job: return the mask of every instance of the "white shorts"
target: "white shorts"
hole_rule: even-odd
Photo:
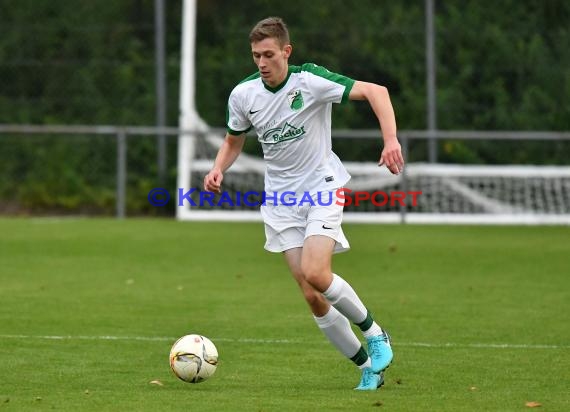
[[[306,238],[313,235],[321,235],[329,237],[335,240],[334,254],[350,250],[350,245],[344,234],[341,226],[343,213],[343,205],[337,205],[334,200],[331,205],[324,206],[315,201],[313,205],[307,202],[290,206],[280,204],[276,205],[267,204],[260,207],[261,212],[265,225],[266,242],[264,248],[271,252],[281,252],[293,248],[302,247]]]

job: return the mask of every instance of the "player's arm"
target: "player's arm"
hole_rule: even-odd
[[[397,131],[395,115],[387,88],[373,83],[358,81],[355,82],[349,94],[349,100],[367,100],[372,108],[379,121],[382,132],[384,143],[384,147],[379,160],[379,165],[386,164],[387,168],[394,174],[398,174],[403,169],[404,163],[400,145],[397,138]]]
[[[217,154],[212,170],[204,177],[204,190],[213,192],[220,193],[223,178],[223,174],[234,162],[242,151],[246,137],[245,133],[238,135],[234,135],[227,133],[224,141]]]

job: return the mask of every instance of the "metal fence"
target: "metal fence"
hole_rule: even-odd
[[[55,137],[59,140],[82,136],[81,143],[93,147],[92,153],[88,155],[89,160],[96,157],[102,160],[93,165],[84,165],[90,172],[89,168],[105,168],[107,175],[105,186],[107,204],[114,200],[114,215],[120,219],[128,215],[127,196],[129,191],[148,193],[148,189],[159,184],[155,156],[147,154],[145,161],[137,160],[129,160],[129,150],[138,156],[146,149],[139,147],[142,141],[146,147],[156,147],[156,136],[167,136],[171,151],[169,162],[171,173],[175,178],[177,167],[176,150],[177,136],[198,134],[193,130],[181,130],[177,128],[94,126],[74,126],[0,125],[0,147],[3,154],[12,157],[10,150],[14,142],[20,143],[27,140],[35,139],[33,145],[37,147],[36,153],[42,152],[49,160],[51,151],[55,150],[49,139]],[[475,131],[431,131],[403,130],[398,133],[405,154],[409,151],[410,142],[430,139],[479,140],[509,140],[515,142],[534,141],[570,141],[570,132]],[[333,139],[380,139],[378,130],[338,130],[333,130]],[[30,180],[20,180],[19,170],[3,170],[0,164],[0,174],[4,183],[17,182],[23,185],[30,185]],[[131,175],[137,173],[144,176],[141,180],[147,183],[134,182],[131,189],[129,185],[129,168],[133,168]],[[10,190],[6,189],[3,195],[0,190],[0,203],[10,204]],[[43,165],[36,166],[33,157],[25,167],[28,168],[39,167],[38,175],[43,179],[46,174],[40,170]],[[210,131],[223,136],[224,129],[210,129]],[[406,183],[406,169],[404,169],[402,184],[405,189]],[[101,149],[94,142],[104,140],[104,145]],[[76,149],[72,149],[68,157],[73,158]],[[65,180],[66,176],[55,176],[55,179]],[[144,210],[137,210],[135,214],[146,214]],[[97,214],[97,212],[90,213],[87,205],[87,214]],[[108,193],[111,189],[115,194]],[[48,206],[47,213],[51,213]],[[86,185],[90,184],[87,178]],[[80,145],[76,142],[71,144]]]

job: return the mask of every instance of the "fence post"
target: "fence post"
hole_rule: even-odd
[[[117,182],[116,205],[116,215],[117,219],[121,219],[125,218],[126,181],[127,167],[126,161],[127,153],[127,138],[126,133],[123,129],[119,129],[117,136]]]

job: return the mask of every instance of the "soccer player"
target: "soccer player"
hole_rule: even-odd
[[[336,200],[335,193],[349,181],[350,176],[331,148],[331,115],[332,103],[343,103],[349,100],[367,100],[379,120],[384,142],[378,165],[385,165],[394,175],[402,171],[404,163],[400,145],[397,139],[395,116],[387,89],[377,84],[354,80],[311,63],[295,66],[287,63],[292,52],[287,26],[281,18],[271,17],[256,23],[249,36],[253,59],[259,71],[245,79],[234,88],[229,97],[227,115],[227,135],[217,154],[212,170],[204,177],[204,190],[220,193],[224,174],[242,151],[247,132],[253,129],[262,145],[266,164],[265,181],[266,202],[261,208],[266,237],[265,249],[271,252],[283,253],[286,263],[309,305],[318,326],[335,347],[362,370],[361,380],[355,390],[375,390],[383,384],[383,372],[391,363],[393,355],[388,334],[374,320],[370,312],[350,285],[340,276],[332,272],[331,263],[333,253],[348,250],[349,244],[341,227],[343,211],[342,202],[329,202],[330,197]],[[295,193],[294,199],[304,200],[293,205],[279,201],[284,192]],[[366,350],[351,328],[350,321],[358,326],[367,342]]]

